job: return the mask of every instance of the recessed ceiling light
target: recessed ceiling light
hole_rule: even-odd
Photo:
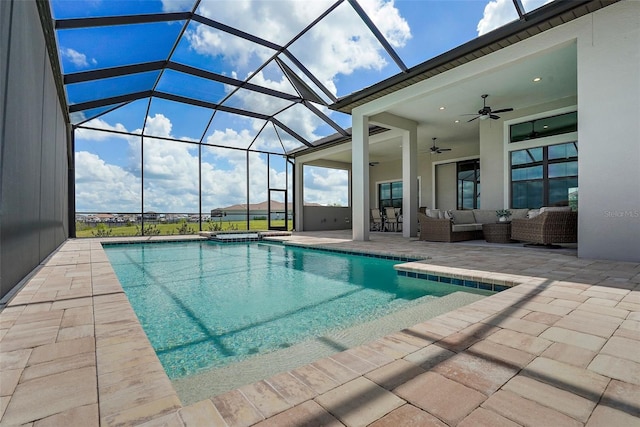
[[[536,77],[531,81],[535,82],[539,82],[543,79],[540,77]]]
[[[445,110],[447,108],[443,106],[442,106],[438,108],[441,110]]]
[[[543,128],[546,129],[548,128],[548,125],[544,125]]]
[[[455,120],[454,123],[460,123],[460,120]]]

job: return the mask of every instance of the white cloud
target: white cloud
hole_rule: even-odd
[[[121,138],[128,142],[127,153],[119,153],[118,158],[126,157],[125,164],[114,164],[89,151],[76,151],[76,201],[78,211],[105,212],[139,212],[141,196],[140,160],[140,137],[77,129],[76,140],[104,144],[111,138]],[[144,156],[144,211],[191,213],[197,212],[199,207],[198,189],[198,150],[196,145],[145,137]],[[213,147],[204,147],[203,152],[202,173],[203,209],[205,213],[212,209],[246,202],[246,151]],[[255,153],[250,155],[251,174],[249,178],[251,203],[267,200],[266,156]],[[252,134],[248,129],[238,132],[232,129],[226,129],[209,135],[207,142],[225,146],[246,148],[252,142]],[[148,118],[146,131],[156,136],[173,137],[171,120],[161,114]],[[285,173],[272,167],[269,174],[273,186],[284,186]],[[111,125],[100,119],[96,119],[90,124],[103,129],[115,129],[126,132],[126,128],[121,124]]]
[[[348,206],[348,172],[344,170],[320,167],[304,166],[304,203],[318,203],[322,205],[333,205]]]
[[[353,19],[356,14],[345,1],[323,23],[307,34],[295,54],[333,93],[337,93],[335,82],[343,75],[349,75],[360,70],[382,69],[386,64],[383,49],[364,23],[354,24]],[[77,129],[76,138],[94,142],[107,141],[108,137],[123,138],[129,142],[126,162],[133,167],[109,163],[94,153],[83,151],[76,154],[78,210],[103,211],[138,211],[140,207],[140,138]],[[195,145],[162,140],[146,137],[144,153],[144,209],[160,212],[196,212],[198,208],[198,151]],[[284,0],[278,2],[277,13],[272,10],[274,2],[264,1],[234,0],[232,9],[221,2],[203,0],[198,13],[282,45],[334,2]],[[205,146],[201,165],[203,210],[246,202],[246,152]],[[254,64],[262,63],[273,55],[274,51],[202,25],[186,33],[191,49],[214,60],[222,59],[232,66],[224,72],[231,76],[248,76],[254,69]],[[409,26],[396,9],[393,0],[362,0],[361,4],[376,25],[394,47],[402,47],[411,36]],[[329,171],[310,176],[307,196],[316,203],[348,205],[348,176],[342,171]],[[246,148],[264,122],[260,120],[248,120],[246,129],[220,128],[207,137],[207,143],[230,147]],[[303,108],[291,108],[277,118],[310,141],[326,135],[318,135],[317,128],[324,123],[312,113]],[[250,203],[262,202],[267,199],[266,176],[267,171],[265,155],[251,154],[249,185]],[[161,137],[174,137],[172,121],[162,113],[147,118],[145,134]],[[291,85],[284,76],[275,77],[266,70],[255,75],[250,82],[292,94]],[[253,105],[257,110],[274,107],[267,104],[264,97],[246,91],[238,95],[238,107]],[[270,129],[257,139],[252,148],[280,150],[280,141]],[[192,0],[163,0],[163,10],[167,12],[191,9]],[[272,168],[269,173],[272,186],[284,187],[286,178],[284,171]],[[94,119],[87,125],[107,130],[127,131],[122,124],[111,125],[101,119]],[[79,52],[69,51],[67,55],[75,63],[87,67],[90,61]],[[280,131],[286,149],[299,148],[300,142]]]
[[[62,56],[70,60],[75,66],[80,68],[84,68],[88,67],[91,62],[91,65],[96,65],[97,61],[93,58],[89,60],[87,59],[86,55],[79,52],[71,48],[61,48],[60,52]]]
[[[78,211],[107,212],[137,212],[140,208],[140,179],[120,166],[108,164],[97,155],[85,151],[75,152],[76,176],[76,205]]]
[[[308,67],[329,89],[336,93],[335,80],[339,74],[349,75],[360,69],[382,69],[386,64],[382,48],[368,28],[361,22],[354,22],[355,13],[346,1],[304,36],[304,47],[290,47],[298,59]],[[235,0],[232,8],[220,7],[220,3],[215,1],[202,1],[199,12],[225,24],[242,29],[274,42],[283,43],[301,30],[328,7],[331,3],[289,0],[277,2],[277,14],[273,9],[274,2],[265,2],[245,0]],[[249,70],[242,71],[254,58],[263,62],[275,52],[261,46],[241,40],[199,24],[197,30],[186,33],[193,49],[202,54],[223,57],[239,75],[246,75]],[[363,7],[379,29],[394,47],[402,47],[411,36],[409,26],[396,9],[393,1],[368,0],[363,3]]]
[[[518,15],[512,0],[492,0],[485,6],[483,18],[478,22],[477,31],[479,36],[487,33],[510,22],[518,19]],[[530,11],[554,0],[523,0],[523,6],[526,11]]]
[[[108,132],[104,132],[88,129],[78,128],[76,131],[76,138],[94,141],[103,141],[113,137],[129,140],[131,136],[124,135]],[[84,126],[110,131],[127,132],[125,126],[118,122],[116,125],[111,125],[99,117],[91,120],[84,124]]]
[[[172,123],[167,117],[162,114],[158,113],[153,117],[148,117],[145,126],[145,134],[150,135],[162,137],[172,137]]]
[[[190,11],[194,4],[194,0],[162,0],[162,8],[163,12],[175,12]]]
[[[403,47],[412,36],[409,26],[405,19],[400,16],[399,10],[395,7],[394,0],[387,1],[379,0],[360,0],[359,3],[376,26],[392,46],[396,48]]]

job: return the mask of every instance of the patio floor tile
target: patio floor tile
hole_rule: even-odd
[[[449,359],[444,361],[431,370],[468,387],[476,390],[488,396],[497,390],[518,372],[519,368],[508,366],[504,363],[492,361],[481,356],[477,356],[465,353],[461,353]]]
[[[224,420],[217,410],[212,401],[207,399],[186,407],[181,408],[178,412],[179,417],[185,427],[226,427],[226,424]]]
[[[41,346],[34,348],[29,358],[29,364],[32,365],[70,356],[78,354],[89,353],[95,353],[95,341],[93,337],[86,337],[74,340],[69,340],[62,342],[58,342]]]
[[[128,425],[145,427],[226,426],[266,426],[363,425],[370,422],[373,427],[411,425],[458,425],[462,427],[532,425],[624,425],[637,424],[640,416],[640,358],[636,349],[640,342],[640,264],[587,260],[559,251],[551,252],[459,244],[443,245],[417,241],[391,235],[372,235],[369,243],[323,235],[322,239],[302,234],[294,239],[339,248],[431,258],[414,264],[416,271],[518,286],[349,350],[183,408],[121,288],[98,239],[66,242],[0,313],[0,367],[3,374],[0,401],[0,425],[98,425],[98,415],[103,426]],[[323,398],[331,401],[333,411],[341,412],[343,424],[319,404]],[[90,363],[95,354],[98,367]]]
[[[483,408],[493,411],[519,424],[534,427],[547,427],[551,426],[574,427],[582,427],[583,423],[557,411],[524,398],[517,394],[510,391],[500,390],[485,401],[482,405]]]
[[[331,359],[335,361],[357,373],[361,375],[373,370],[377,367],[376,365],[351,353],[346,352],[348,351],[344,351],[330,356],[330,360]]]
[[[91,404],[89,405],[75,407],[63,412],[38,420],[33,427],[47,427],[70,426],[95,426],[99,425],[99,419],[98,404]]]
[[[6,352],[0,352],[0,372],[7,370],[22,369],[26,366],[30,356],[32,353],[32,349],[22,349]]]
[[[433,344],[418,350],[404,357],[404,360],[411,362],[422,367],[423,369],[428,370],[432,368],[441,362],[457,354],[437,345]]]
[[[602,354],[606,354],[640,363],[640,342],[638,341],[626,338],[614,336],[610,338],[604,346],[601,351]]]
[[[522,374],[529,376],[551,385],[584,397],[593,401],[598,401],[608,384],[609,379],[604,376],[598,374],[589,369],[583,369],[550,359],[542,357],[538,357],[523,370]]]
[[[623,381],[638,385],[640,385],[640,364],[626,359],[623,359],[604,354],[598,354],[588,367],[588,369],[603,375]]]
[[[81,354],[64,357],[37,364],[31,364],[26,367],[22,375],[22,381],[26,381],[41,377],[55,374],[86,367],[96,367],[96,359],[94,353],[83,353]]]
[[[272,376],[265,381],[291,405],[297,405],[305,401],[313,398],[318,394],[290,373],[287,372]]]
[[[626,412],[636,417],[640,417],[640,406],[638,402],[640,402],[640,386],[616,380],[612,380],[609,384],[600,402],[600,404]]]
[[[434,415],[448,424],[457,424],[469,414],[485,400],[486,396],[481,393],[433,372],[428,372],[411,380],[394,390],[398,396]]]
[[[512,367],[522,368],[528,364],[535,356],[529,353],[510,347],[505,346],[488,340],[484,340],[475,344],[466,351],[467,353],[481,357],[488,360],[502,363]]]
[[[597,403],[567,391],[559,389],[555,387],[522,375],[518,375],[510,380],[503,388],[503,390],[511,391],[529,400],[534,401],[542,405],[563,413],[582,422],[586,422]]]
[[[540,337],[558,343],[562,343],[582,348],[596,352],[600,350],[605,343],[607,339],[600,337],[554,326],[548,329],[540,335]]]
[[[521,319],[533,322],[550,326],[555,324],[559,320],[562,318],[561,316],[547,313],[537,312],[530,312]],[[521,331],[524,332],[526,331]]]
[[[406,404],[386,415],[375,422],[369,425],[369,427],[388,427],[409,426],[432,427],[447,427],[447,425],[437,418],[430,414],[412,405]]]
[[[492,411],[479,407],[457,425],[457,427],[519,427],[520,425]]]
[[[239,390],[233,391],[216,396],[211,399],[217,410],[223,418],[229,427],[242,427],[249,426],[264,419],[264,418],[252,404],[247,399]]]
[[[255,424],[255,427],[341,427],[345,426],[314,401],[308,401],[300,405],[294,407],[271,418]]]
[[[152,401],[127,409],[111,414],[107,414],[100,412],[101,419],[100,426],[110,427],[117,426],[139,425],[151,420],[168,414],[175,413],[181,406],[179,399],[174,395]]]
[[[495,333],[488,337],[488,340],[500,344],[536,355],[540,354],[553,343],[546,339],[514,331],[504,329]]]
[[[3,417],[2,421],[8,425],[17,425],[37,420],[80,406],[97,403],[97,388],[95,367],[87,367],[70,372],[65,372],[20,383],[15,390]],[[39,402],[35,406],[33,402]]]
[[[625,412],[602,405],[598,405],[593,412],[592,416],[586,424],[585,427],[618,427],[616,426],[625,427],[634,426],[638,424],[638,419],[635,417]]]
[[[288,409],[293,405],[286,401],[284,397],[277,392],[272,386],[265,381],[261,381],[244,386],[239,389],[249,401],[261,413],[264,418],[267,418]]]
[[[168,414],[156,417],[150,420],[136,426],[137,427],[186,427],[186,426],[181,419],[178,414],[178,412],[168,413]],[[227,427],[223,423],[220,427]]]
[[[541,354],[542,356],[554,360],[572,365],[585,369],[597,354],[597,352],[591,351],[584,348],[560,342],[555,342]]]
[[[330,358],[325,358],[312,363],[312,367],[313,366],[336,381],[339,384],[343,384],[354,379],[359,376],[359,374],[345,366]]]
[[[349,427],[366,426],[405,403],[402,399],[362,376],[337,388],[317,397],[315,401],[344,424]]]
[[[12,395],[16,388],[18,384],[23,371],[23,369],[12,369],[8,370],[4,370],[0,371],[0,396],[8,396]]]
[[[465,333],[459,332],[448,336],[437,342],[438,345],[447,349],[453,352],[459,352],[469,347],[477,342],[481,340],[481,338]]]
[[[426,370],[415,364],[402,359],[400,359],[377,369],[366,374],[365,377],[371,380],[382,387],[388,390],[391,390],[411,379],[425,372]]]
[[[291,374],[305,384],[317,394],[321,394],[333,388],[337,387],[340,384],[335,380],[313,366],[311,365],[306,365],[292,370]]]

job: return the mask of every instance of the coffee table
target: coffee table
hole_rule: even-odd
[[[486,241],[490,243],[514,243],[515,241],[511,239],[511,222],[497,222],[495,223],[491,223],[483,224],[483,234]]]

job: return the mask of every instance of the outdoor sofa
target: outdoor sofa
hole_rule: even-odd
[[[577,212],[571,211],[569,207],[544,207],[540,209],[539,214],[529,219],[512,219],[511,238],[514,240],[543,245],[550,245],[556,243],[573,243],[577,242]]]
[[[496,214],[496,210],[478,209],[470,210],[453,210],[447,211],[435,209],[425,209],[425,213],[418,212],[419,230],[419,240],[438,242],[456,242],[460,241],[482,239],[483,235],[482,226],[488,223],[495,223],[498,219]],[[526,219],[529,209],[511,209],[511,219]]]

